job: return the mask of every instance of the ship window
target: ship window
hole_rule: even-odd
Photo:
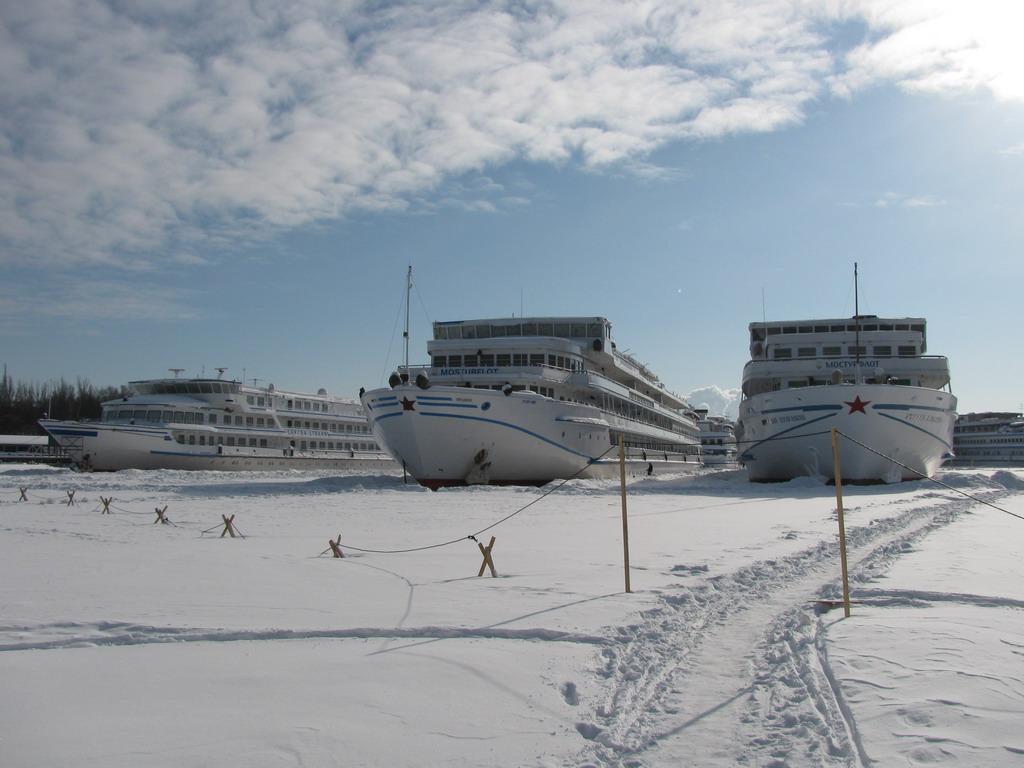
[[[462,363],[462,357],[459,355],[452,355],[448,357],[448,367],[461,367]]]
[[[216,424],[217,422],[217,416],[218,415],[210,413],[208,419],[208,423],[212,425]]]
[[[798,349],[798,357],[814,357],[816,354],[816,349],[812,347],[802,347]]]
[[[814,333],[825,333],[829,332],[829,326],[814,326]]]
[[[198,383],[189,383],[187,386],[187,392],[190,394],[196,394],[200,393],[200,388]]]
[[[591,323],[587,325],[587,331],[586,335],[589,337],[602,338],[605,336],[603,324],[598,323]]]
[[[235,444],[235,438],[233,437],[226,437],[225,440],[225,445],[230,446],[234,446]]]
[[[537,325],[534,323],[522,323],[522,336],[537,336]]]
[[[193,433],[188,436],[188,444],[191,445],[195,445],[196,441],[196,437]]]
[[[447,361],[446,356],[438,355],[432,355],[432,367],[445,367]]]
[[[527,363],[527,355],[521,353],[513,354],[513,365],[517,367],[525,366]]]
[[[185,438],[183,434],[178,434],[176,437],[176,441],[180,444],[184,444],[185,440]]]
[[[173,411],[162,411],[161,421],[164,423],[171,423],[173,420]]]
[[[530,354],[530,366],[542,366],[544,363],[544,354]]]
[[[464,326],[463,329],[463,333],[462,338],[467,339],[473,339],[477,338],[476,333],[476,326]]]
[[[245,422],[247,427],[252,427],[253,425],[253,417],[249,416],[247,417],[246,418],[246,422]]]
[[[873,354],[877,356],[892,356],[892,347],[888,345],[883,346],[874,346],[872,349]]]
[[[788,359],[792,357],[792,348],[775,348],[773,351],[773,355],[774,359]]]
[[[477,325],[476,328],[476,338],[491,338],[491,329],[490,325]]]
[[[848,328],[844,325],[833,325],[830,329],[831,332],[845,332]]]
[[[913,346],[904,346],[902,345],[898,347],[898,356],[916,356],[916,348]]]
[[[249,405],[254,405],[254,396],[250,395],[246,395],[246,400]]]
[[[259,444],[260,447],[264,448],[268,447],[266,439],[260,439]]]
[[[200,392],[206,394],[212,394],[213,390],[211,384],[207,383],[201,383],[200,386]]]
[[[877,324],[871,324],[867,325],[863,325],[862,330],[867,331],[875,331],[879,330]]]
[[[569,324],[563,323],[557,323],[553,325],[554,335],[558,337],[569,337],[570,329]]]
[[[553,325],[550,323],[539,323],[537,327],[539,337],[540,336],[553,336]]]
[[[464,358],[464,365],[468,367],[475,366],[479,364],[477,355],[466,355]]]
[[[798,330],[799,333],[811,333],[812,331],[812,326],[800,326]]]
[[[823,355],[828,356],[837,356],[841,355],[841,347],[837,346],[823,346],[822,351]]]
[[[586,325],[581,323],[573,323],[571,327],[572,338],[583,338],[586,334]]]
[[[852,345],[848,347],[847,355],[866,355],[866,347],[862,345],[863,346],[852,346]]]
[[[480,364],[483,366],[494,366],[494,354],[485,354],[480,357]]]
[[[925,329],[924,325],[918,324],[911,324],[910,330],[915,332],[924,333]]]
[[[496,363],[498,367],[504,366],[506,367],[511,365],[511,355],[507,354],[498,354],[496,357]]]

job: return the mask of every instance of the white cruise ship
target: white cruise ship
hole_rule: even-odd
[[[724,416],[711,416],[706,410],[698,409],[697,413],[699,420],[700,438],[702,446],[702,460],[705,465],[711,466],[736,465],[738,458],[737,442],[735,433],[736,427],[735,423]]]
[[[127,396],[103,403],[100,421],[74,421],[40,420],[40,426],[60,444],[76,466],[85,471],[112,471],[125,469],[258,470],[369,468],[374,467],[395,468],[394,462],[379,447],[371,434],[360,404],[352,399],[331,397],[322,388],[316,395],[246,385],[239,381],[201,378],[191,379],[171,378],[129,382]]]
[[[362,393],[362,399],[374,436],[419,483],[430,488],[469,484],[543,484],[557,478],[615,476],[619,469],[617,445],[623,436],[631,473],[651,473],[696,468],[701,460],[697,419],[683,398],[671,393],[645,365],[618,350],[611,336],[611,324],[603,317],[528,317],[433,323],[434,338],[426,344],[431,364],[421,367],[406,367],[391,377],[391,387]]]
[[[926,320],[919,318],[883,318],[857,315],[851,319],[838,319],[750,323],[750,360],[744,368],[738,430],[740,457],[753,481],[775,481],[808,475],[834,481],[834,463],[830,429],[839,431],[840,474],[843,482],[893,482],[931,476],[945,459],[950,458],[957,400],[949,390],[950,374],[946,357],[926,355]]]
[[[1024,414],[1013,412],[985,412],[960,415],[954,425],[953,440],[956,464],[960,466],[983,465],[1021,465],[1024,461]]]

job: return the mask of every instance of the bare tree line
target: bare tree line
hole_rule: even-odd
[[[43,383],[29,382],[14,382],[5,369],[0,384],[0,434],[43,434],[36,421],[42,418],[52,418],[64,420],[99,419],[102,402],[122,396],[121,387],[95,387],[86,379],[79,377],[73,384],[63,378]]]

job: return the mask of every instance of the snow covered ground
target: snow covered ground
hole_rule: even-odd
[[[624,593],[621,499],[614,481],[578,481],[536,489],[483,487],[429,492],[390,474],[125,472],[87,475],[46,467],[3,465],[0,479],[0,765],[13,767],[262,766],[745,766],[756,767],[905,765],[1024,766],[1024,561],[1024,470],[943,470],[938,478],[955,490],[927,482],[844,489],[854,613],[823,609],[820,600],[841,597],[835,490],[810,480],[752,486],[737,470],[631,480],[627,493],[632,593]],[[473,535],[485,545],[493,535],[497,578],[476,576],[483,560]],[[331,557],[329,541],[340,537],[344,559]],[[220,536],[230,516],[241,537]],[[170,524],[158,524],[155,510],[165,508]]]

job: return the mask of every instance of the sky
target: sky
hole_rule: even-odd
[[[617,344],[651,367],[671,390],[717,409],[741,383],[749,321],[849,317],[854,313],[854,264],[858,264],[860,312],[929,320],[929,352],[949,357],[960,412],[1022,409],[1024,361],[1013,343],[1024,331],[1019,305],[1024,195],[1024,55],[1015,38],[1024,10],[997,0],[837,0],[485,2],[164,2],[58,0],[0,6],[0,359],[14,381],[86,380],[99,387],[184,372],[225,376],[347,396],[383,384],[402,358],[406,271],[413,267],[409,357],[423,363],[431,321],[522,315],[595,315],[609,318]]]

